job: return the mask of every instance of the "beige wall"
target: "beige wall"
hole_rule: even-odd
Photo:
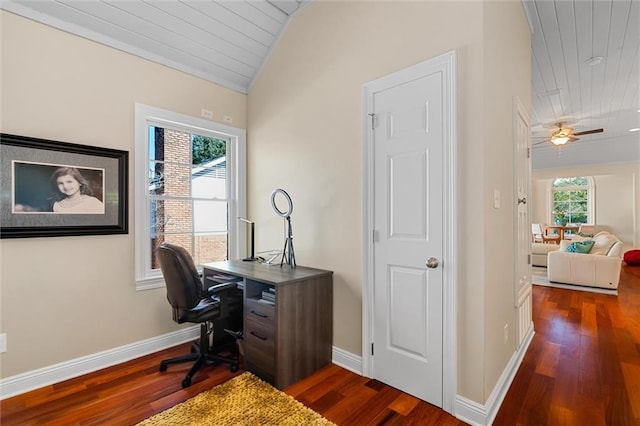
[[[362,342],[362,133],[361,89],[364,83],[454,49],[458,51],[458,207],[459,211],[458,318],[458,393],[483,404],[514,351],[513,337],[509,345],[501,343],[504,323],[514,326],[513,289],[513,145],[512,137],[513,95],[519,95],[524,105],[530,105],[529,33],[520,2],[496,2],[485,8],[480,2],[314,2],[301,11],[290,24],[249,95],[248,154],[248,215],[257,222],[256,250],[278,249],[283,245],[282,220],[274,214],[268,200],[273,188],[285,188],[294,199],[293,227],[297,263],[334,270],[334,345],[360,355]],[[497,188],[503,190],[503,209],[494,211],[487,195]],[[500,28],[511,32],[507,38]]]
[[[283,223],[270,208],[269,197],[273,188],[284,188],[292,195],[294,242],[298,264],[334,270],[334,345],[359,355],[362,350],[362,175],[361,90],[364,83],[454,49],[458,52],[458,260],[458,394],[484,404],[515,347],[502,344],[502,328],[506,322],[514,329],[513,286],[513,95],[529,106],[529,36],[519,0],[503,2],[314,2],[295,16],[248,97],[248,216],[256,222],[257,251],[283,247]],[[246,97],[181,73],[2,12],[2,131],[133,151],[133,104],[140,102],[196,116],[202,107],[213,110],[217,117],[231,114],[238,127],[244,127]],[[8,333],[9,351],[1,356],[4,377],[173,331],[163,290],[135,292],[133,280],[133,232],[126,236],[2,240],[2,331]],[[491,201],[494,187],[503,191],[503,209],[494,210]],[[29,301],[31,310],[23,315],[22,301]]]
[[[130,151],[130,230],[128,235],[0,240],[1,332],[7,333],[8,351],[0,356],[2,378],[161,335],[179,329],[172,321],[164,290],[135,291],[134,274],[133,186],[134,140],[134,103],[138,102],[198,117],[202,108],[214,111],[215,117],[232,116],[236,127],[244,128],[246,124],[246,96],[194,77],[5,12],[0,12],[2,68],[1,83],[2,132]]]
[[[515,260],[516,236],[514,223],[516,200],[516,191],[514,179],[514,96],[518,97],[522,105],[528,110],[530,105],[530,32],[520,2],[486,2],[483,11],[483,81],[484,95],[483,102],[484,170],[485,176],[483,192],[484,220],[484,308],[485,320],[483,334],[485,364],[484,397],[488,397],[516,348],[515,275]],[[499,209],[494,208],[493,196],[496,189],[501,193],[501,205]],[[506,325],[509,333],[506,345],[504,339],[504,329]]]
[[[594,177],[595,195],[595,222],[599,229],[614,233],[624,244],[624,251],[640,245],[640,164],[612,164],[594,167],[585,167],[535,171],[533,175],[532,208],[532,222],[537,223],[548,223],[550,207],[550,186],[553,180],[558,177],[579,176],[590,176]]]

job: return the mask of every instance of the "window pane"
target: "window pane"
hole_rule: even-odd
[[[195,245],[194,262],[197,264],[201,264],[220,261],[228,260],[227,239],[227,233],[215,235],[208,234],[206,235],[196,234],[194,243]]]
[[[163,234],[158,234],[152,237],[151,244],[151,257],[152,255],[151,264],[151,270],[160,269],[160,265],[157,256],[156,250],[161,244],[165,242],[183,247],[193,254],[193,238],[191,233],[186,233],[184,234],[171,234],[167,235]]]
[[[194,232],[199,233],[226,233],[228,228],[227,202],[206,201],[196,200],[194,204],[193,219],[194,217]]]
[[[191,200],[150,200],[151,232],[152,238],[157,234],[193,232],[193,209]]]
[[[227,144],[225,140],[199,135],[192,135],[192,164],[201,166],[209,164],[218,159],[225,157],[226,153],[226,146]]]
[[[149,169],[149,186],[150,194],[173,197],[190,197],[191,168],[189,165],[167,164],[163,163],[151,162]]]
[[[558,178],[554,180],[553,187],[556,188],[561,188],[571,186],[587,186],[588,184],[586,177],[569,177],[567,178]]]
[[[191,135],[185,132],[157,127],[153,126],[149,126],[149,159],[160,161],[180,163],[187,164],[191,164]]]
[[[224,157],[215,161],[213,165],[205,167],[194,167],[192,173],[192,196],[196,198],[226,199],[226,161]]]

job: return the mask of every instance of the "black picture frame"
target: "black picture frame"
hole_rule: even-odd
[[[128,151],[97,147],[10,134],[0,133],[0,238],[20,238],[128,234]],[[64,189],[64,179],[73,180],[79,189]],[[68,191],[80,191],[82,201],[77,197],[65,200]]]

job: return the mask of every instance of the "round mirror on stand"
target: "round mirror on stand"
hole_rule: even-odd
[[[287,192],[279,188],[273,191],[271,195],[271,203],[272,207],[277,214],[285,219],[286,227],[285,240],[282,258],[280,267],[284,264],[285,260],[292,268],[296,267],[295,257],[293,245],[293,238],[291,222],[291,216],[293,209],[293,204],[291,198]],[[283,204],[282,198],[284,198],[284,202]]]

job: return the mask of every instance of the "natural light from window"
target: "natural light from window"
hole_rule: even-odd
[[[238,234],[237,220],[229,220],[245,213],[245,179],[244,154],[245,136],[244,131],[201,119],[171,112],[136,103],[136,289],[156,288],[164,284],[155,250],[164,242],[175,244],[187,249],[192,256],[196,265],[236,258],[243,235]]]
[[[571,224],[576,225],[589,223],[593,223],[592,213],[593,197],[593,179],[590,177],[563,177],[554,179],[552,183],[552,214],[553,222],[558,225]]]

